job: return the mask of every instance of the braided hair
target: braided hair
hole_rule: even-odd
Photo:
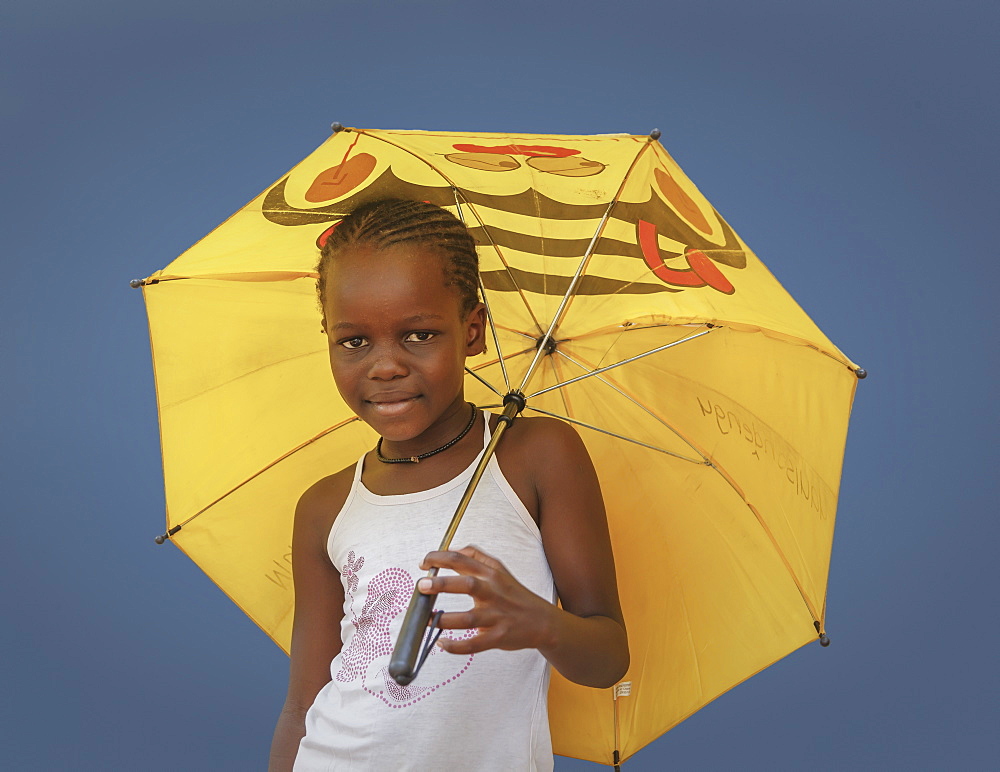
[[[321,308],[325,308],[326,277],[330,266],[339,252],[352,247],[368,246],[374,249],[383,250],[402,243],[416,243],[439,252],[443,256],[446,286],[455,287],[460,297],[463,318],[479,303],[479,268],[475,242],[462,222],[443,208],[429,203],[399,199],[383,199],[368,202],[358,207],[341,221],[329,234],[320,251],[317,286]]]

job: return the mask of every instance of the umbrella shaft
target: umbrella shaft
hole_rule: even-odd
[[[455,513],[441,542],[439,549],[443,551],[448,549],[481,478],[484,474],[490,460],[495,453],[496,448],[505,431],[513,420],[519,410],[519,406],[511,402],[506,404],[499,423],[488,444],[458,505]]]
[[[415,678],[420,647],[433,611],[433,605],[436,595],[428,595],[420,592],[415,587],[400,630],[389,664],[389,674],[401,685],[407,685]],[[439,548],[443,551],[448,549],[476,489],[505,431],[523,407],[523,402],[511,400],[506,403],[498,424],[487,446],[459,503]],[[438,569],[433,567],[427,575],[432,577],[437,575]]]

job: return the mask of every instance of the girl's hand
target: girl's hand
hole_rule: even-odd
[[[463,640],[439,639],[438,645],[447,652],[455,654],[472,654],[491,649],[515,650],[529,648],[544,649],[550,635],[552,620],[556,607],[523,586],[514,578],[500,561],[471,545],[457,551],[435,551],[428,554],[420,566],[425,570],[435,567],[451,569],[460,575],[421,578],[416,585],[423,594],[451,593],[470,595],[474,602],[473,608],[464,612],[450,612],[440,615],[439,626],[443,629],[478,629],[478,633],[471,638]]]

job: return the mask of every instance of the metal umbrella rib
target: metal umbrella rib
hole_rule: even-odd
[[[700,465],[711,465],[710,461],[689,458],[674,452],[641,441],[594,425],[566,415],[562,415],[539,408],[530,406],[525,409],[545,415],[563,420],[569,423],[625,441],[681,460]]]
[[[529,399],[553,390],[562,388],[566,386],[604,373],[608,371],[660,352],[710,333],[712,328],[704,331],[653,349],[610,365],[594,369],[582,375],[540,390],[525,397]]]

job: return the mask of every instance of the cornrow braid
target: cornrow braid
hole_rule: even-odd
[[[438,206],[424,202],[399,199],[384,199],[365,203],[346,216],[329,235],[320,252],[317,286],[321,307],[325,309],[326,275],[338,252],[351,247],[367,246],[381,250],[403,243],[417,243],[440,252],[445,259],[446,285],[455,287],[459,293],[463,317],[479,303],[479,268],[475,242],[462,222],[452,214]]]

